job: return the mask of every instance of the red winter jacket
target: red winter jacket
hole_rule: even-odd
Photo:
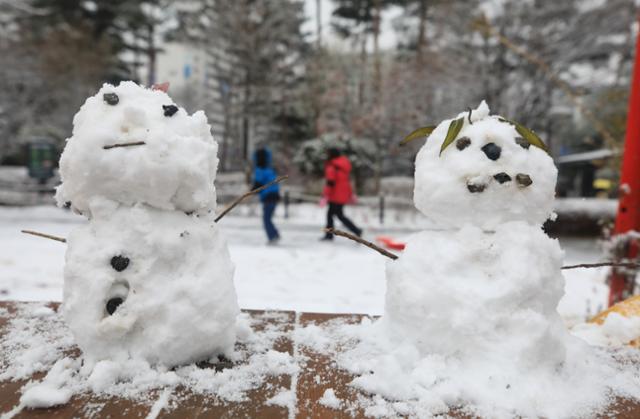
[[[352,189],[350,181],[351,164],[347,157],[343,156],[339,156],[325,163],[325,178],[326,182],[324,194],[328,201],[328,202],[338,204],[346,204],[352,200]]]

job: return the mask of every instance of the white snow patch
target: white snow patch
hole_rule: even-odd
[[[287,389],[281,388],[276,395],[267,400],[266,405],[273,405],[290,408],[293,405],[295,405],[295,398],[296,400],[295,393],[292,391]]]
[[[572,328],[571,333],[592,345],[614,347],[620,347],[627,344],[632,340],[640,338],[640,317],[627,317],[615,312],[611,312],[602,324],[592,323],[585,323],[576,325]]]
[[[322,405],[336,410],[341,408],[342,402],[335,394],[334,389],[330,388],[326,389],[322,397],[317,401]]]

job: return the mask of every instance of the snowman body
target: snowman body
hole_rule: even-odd
[[[69,206],[88,217],[88,223],[73,231],[67,241],[63,310],[65,319],[85,357],[89,362],[135,358],[170,366],[208,359],[232,351],[235,340],[235,321],[239,311],[233,280],[234,269],[225,241],[211,216],[215,208],[215,190],[213,184],[217,167],[217,147],[203,113],[190,115],[175,106],[165,93],[146,89],[128,81],[116,86],[105,85],[96,96],[89,98],[74,119],[74,130],[61,158],[62,183],[57,192],[58,204]],[[104,146],[140,141],[143,145],[108,148]]]
[[[457,355],[461,360],[484,352],[488,358],[505,359],[525,368],[544,365],[556,367],[565,360],[565,330],[556,308],[563,294],[564,282],[561,271],[562,252],[557,241],[550,238],[542,231],[542,223],[551,216],[557,172],[552,160],[545,151],[526,142],[511,124],[499,117],[490,115],[485,103],[469,115],[464,113],[465,124],[452,144],[440,152],[451,120],[442,122],[430,136],[416,157],[414,201],[418,209],[433,222],[433,229],[416,234],[408,240],[405,251],[399,259],[388,264],[386,304],[383,322],[393,336],[413,342],[423,354]]]

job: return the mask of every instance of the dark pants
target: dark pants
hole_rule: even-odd
[[[334,221],[333,219],[335,215],[342,223],[345,227],[355,234],[359,236],[362,232],[351,220],[344,215],[343,210],[344,206],[343,204],[329,203],[327,215],[327,228],[334,228]],[[327,233],[327,237],[331,237],[333,236]]]
[[[272,218],[275,211],[277,205],[277,201],[267,201],[262,203],[263,205],[263,222],[266,233],[269,241],[273,240],[279,237],[279,233],[272,221]]]

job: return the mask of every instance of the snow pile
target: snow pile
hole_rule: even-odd
[[[317,401],[322,405],[336,410],[340,408],[343,402],[336,396],[335,391],[331,388],[326,389],[322,397]]]
[[[89,218],[89,223],[76,229],[68,237],[64,279],[63,313],[89,368],[102,361],[124,362],[130,359],[171,367],[230,353],[235,341],[235,320],[239,310],[233,282],[234,269],[224,239],[209,215],[215,210],[215,191],[213,187],[217,165],[217,145],[213,140],[204,114],[199,112],[191,116],[173,104],[165,92],[146,89],[131,82],[124,82],[116,87],[107,84],[94,96],[89,98],[74,118],[73,136],[68,140],[61,161],[62,184],[56,193],[59,204],[69,205]],[[143,145],[109,148],[116,144],[125,145],[143,140]]]
[[[551,216],[557,171],[550,156],[521,136],[512,123],[490,114],[484,102],[474,112],[460,114],[464,124],[452,143],[439,154],[452,120],[442,122],[429,137],[416,158],[415,205],[434,222],[436,229],[419,233],[409,238],[401,258],[387,263],[387,290],[384,316],[378,322],[356,326],[338,326],[329,331],[310,328],[307,332],[308,343],[320,351],[335,352],[339,365],[357,376],[351,385],[375,396],[363,405],[367,414],[375,416],[405,415],[423,417],[446,413],[455,407],[469,414],[495,418],[528,417],[566,418],[592,414],[610,404],[616,396],[640,398],[640,376],[637,368],[615,360],[626,353],[615,354],[594,349],[568,333],[556,309],[563,293],[564,282],[561,272],[563,254],[557,241],[549,238],[541,230],[542,223]]]
[[[38,303],[20,303],[5,327],[6,333],[0,337],[0,381],[29,379],[35,373],[48,372],[41,381],[30,381],[23,387],[21,400],[12,413],[16,414],[23,408],[47,407],[66,403],[73,395],[91,392],[100,395],[130,399],[151,405],[157,401],[151,399],[154,390],[165,389],[163,396],[166,400],[176,387],[185,388],[190,392],[217,398],[225,402],[235,402],[247,400],[251,391],[261,387],[271,377],[296,374],[300,368],[289,353],[276,350],[277,345],[287,334],[287,323],[273,318],[273,314],[268,312],[250,317],[245,314],[240,315],[236,327],[239,345],[227,355],[233,366],[222,368],[202,367],[192,364],[171,369],[161,365],[153,365],[141,358],[120,361],[102,360],[91,366],[73,354],[74,346],[73,339],[60,314]],[[217,365],[220,361],[216,356],[207,361]],[[50,313],[43,316],[44,310]]]
[[[128,205],[143,203],[162,209],[174,209],[187,212],[215,210],[216,198],[214,183],[218,163],[217,144],[213,139],[205,114],[199,111],[190,116],[185,110],[174,105],[172,99],[162,91],[143,88],[132,82],[123,82],[116,86],[105,84],[95,96],[89,97],[74,118],[73,134],[67,141],[60,163],[61,186],[57,190],[56,198],[59,205],[70,205],[76,210],[90,216],[91,200],[103,197]],[[143,141],[144,145],[111,148],[106,150],[102,147]]]
[[[640,317],[636,316],[632,317],[626,317],[616,312],[610,312],[601,325],[594,322],[579,324],[572,328],[571,333],[592,345],[603,346],[618,347],[629,344],[632,341],[640,338]]]

